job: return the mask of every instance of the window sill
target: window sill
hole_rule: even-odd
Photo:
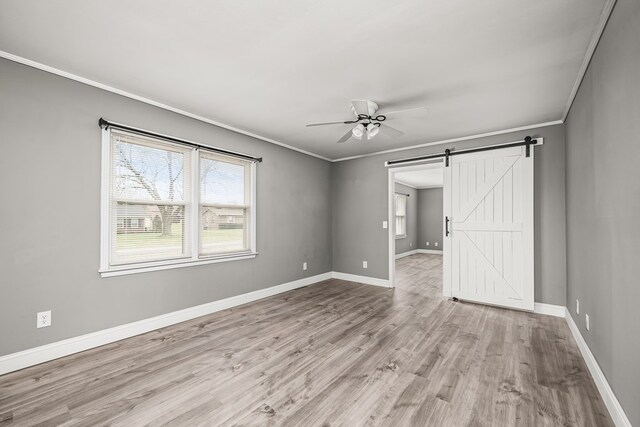
[[[175,260],[162,262],[152,264],[118,266],[106,269],[99,269],[102,278],[157,271],[194,266],[233,261],[251,259],[256,258],[257,252],[246,252],[235,254],[210,257],[194,260]]]
[[[396,240],[403,239],[407,237],[406,235],[402,235],[400,236],[395,236],[395,238]]]

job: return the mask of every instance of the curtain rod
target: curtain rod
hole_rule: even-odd
[[[176,143],[192,147],[204,149],[228,156],[240,158],[257,162],[262,162],[262,157],[256,157],[236,152],[200,144],[190,141],[142,129],[106,120],[103,118],[99,118],[99,126],[104,129],[106,129],[110,127],[135,133],[142,135],[155,137]]]
[[[456,155],[493,150],[498,149],[515,147],[520,146],[526,146],[526,157],[530,157],[530,146],[538,144],[538,139],[533,139],[529,136],[525,136],[524,140],[511,143],[494,145],[457,151],[453,151],[447,148],[443,153],[434,154],[402,159],[386,161],[384,165],[388,167],[390,166],[400,164],[420,161],[441,158],[445,157],[445,166],[449,167],[449,157]]]
[[[395,192],[395,194],[398,194],[403,195],[407,197],[410,197],[410,194],[398,192]]]

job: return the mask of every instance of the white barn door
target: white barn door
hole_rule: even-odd
[[[533,149],[530,150],[530,157],[526,157],[524,145],[516,147],[450,156],[450,167],[445,167],[444,194],[445,227],[449,231],[444,240],[444,295],[470,301],[527,310],[534,310],[534,253],[533,228]]]

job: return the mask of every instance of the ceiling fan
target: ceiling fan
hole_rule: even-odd
[[[385,112],[378,114],[378,104],[372,101],[366,100],[351,100],[351,109],[355,117],[355,120],[337,121],[311,123],[306,125],[307,127],[342,124],[356,125],[351,129],[336,142],[343,143],[352,137],[358,140],[370,140],[380,133],[382,127],[383,133],[393,137],[398,137],[403,135],[404,133],[386,124],[387,116],[393,116],[408,112],[421,110],[426,112],[426,107],[421,107]]]

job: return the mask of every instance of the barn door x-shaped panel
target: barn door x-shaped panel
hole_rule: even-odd
[[[533,286],[533,156],[526,158],[524,146],[452,156],[445,180],[445,211],[449,221],[449,235],[445,244],[445,261],[449,270],[445,276],[445,287],[452,296],[471,301],[532,310],[534,305]]]

